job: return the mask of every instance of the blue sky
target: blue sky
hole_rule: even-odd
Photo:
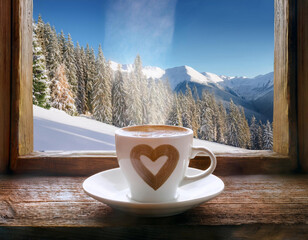
[[[58,33],[63,30],[65,34],[70,33],[75,44],[77,40],[83,47],[88,43],[97,51],[98,45],[101,44],[106,58],[121,63],[133,63],[135,56],[139,53],[144,65],[149,65],[167,68],[184,65],[190,66],[201,72],[211,72],[231,76],[247,76],[251,77],[273,71],[274,35],[274,0],[268,0],[123,0],[34,0],[34,17],[36,21],[40,13],[44,21],[54,25]]]

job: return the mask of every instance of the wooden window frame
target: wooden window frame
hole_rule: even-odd
[[[33,119],[32,96],[32,32],[33,4],[32,0],[1,0],[0,5],[0,52],[0,135],[0,172],[11,171],[15,173],[28,173],[70,175],[88,175],[98,171],[118,167],[115,154],[111,152],[74,152],[33,152]],[[274,144],[273,151],[245,151],[238,153],[217,153],[218,164],[214,174],[220,175],[273,173],[291,173],[299,169],[308,172],[308,140],[304,141],[308,135],[308,124],[304,122],[308,117],[308,97],[304,94],[308,87],[307,79],[308,69],[304,67],[307,63],[308,49],[304,44],[308,39],[308,31],[304,27],[304,23],[307,18],[308,5],[306,0],[275,0],[275,37],[274,60]],[[191,167],[203,168],[207,167],[208,161],[206,156],[199,156],[191,161]]]

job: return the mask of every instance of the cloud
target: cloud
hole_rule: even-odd
[[[123,63],[131,63],[133,60],[138,52],[145,63],[156,63],[159,61],[163,62],[172,43],[175,21],[175,16],[176,0],[112,0],[106,12],[106,20],[104,46],[105,51],[107,51],[109,56],[121,59]]]

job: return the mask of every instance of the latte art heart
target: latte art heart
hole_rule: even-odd
[[[179,160],[179,153],[177,149],[171,145],[167,144],[161,145],[154,149],[150,146],[145,144],[141,144],[136,146],[131,150],[130,154],[130,158],[133,166],[136,171],[143,180],[152,188],[156,191],[158,189],[165,183],[172,173],[176,167]],[[168,156],[166,161],[155,176],[142,162],[140,158],[143,155],[147,157],[154,162],[162,156]]]

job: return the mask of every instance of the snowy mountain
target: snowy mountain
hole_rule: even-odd
[[[199,96],[201,97],[202,95],[202,91],[204,90],[214,94],[215,98],[217,101],[221,101],[227,110],[229,109],[229,105],[230,99],[237,105],[243,107],[245,111],[246,118],[250,120],[252,116],[255,116],[258,120],[262,120],[264,122],[269,119],[270,119],[268,116],[264,115],[262,111],[260,113],[258,110],[255,106],[253,102],[243,99],[235,94],[230,93],[229,91],[225,91],[221,89],[214,84],[209,85],[205,85],[193,82],[183,82],[179,84],[178,84],[176,88],[175,89],[176,92],[181,92],[185,93],[186,89],[186,85],[187,85],[192,89],[196,88]]]
[[[274,72],[269,73],[264,75],[259,75],[253,78],[241,77],[222,77],[223,81],[218,84],[226,91],[232,92],[234,95],[238,95],[244,100],[253,104],[255,110],[260,113],[266,118],[272,121],[273,117],[273,98]]]
[[[205,72],[201,73],[208,79],[213,82],[218,83],[222,82],[225,80],[223,79],[219,76],[213,73]]]
[[[190,67],[185,66],[185,69],[189,69],[191,71],[183,71],[182,67],[167,69],[166,74],[172,71],[172,74],[167,75],[172,88],[177,92],[185,92],[187,83],[192,90],[196,86],[200,98],[203,90],[213,93],[217,101],[222,101],[227,109],[231,98],[235,104],[244,107],[246,118],[250,120],[253,115],[259,120],[265,121],[268,120],[272,121],[273,115],[273,72],[264,75],[260,75],[254,78],[219,76],[213,73],[205,72],[201,73],[203,77],[195,73],[198,72]],[[173,83],[179,83],[176,85]]]
[[[213,79],[208,78],[202,74],[191,67],[187,66],[179,66],[181,67],[177,67],[166,69],[166,73],[164,74],[162,78],[164,79],[168,79],[169,82],[172,89],[174,90],[179,83],[186,82],[192,82],[207,85],[210,83],[215,83],[211,80]]]
[[[158,67],[148,66],[146,66],[143,68],[143,72],[147,78],[159,79],[163,77],[165,73],[165,70],[162,69]]]
[[[149,78],[158,79],[163,78],[161,77],[165,74],[165,70],[162,69],[158,67],[152,66],[144,66],[142,72],[143,70],[143,74],[149,79]],[[124,72],[128,73],[132,71],[133,71],[133,64],[125,64],[121,65],[121,71]],[[117,71],[118,69],[118,65],[119,63],[112,61],[110,61],[110,66],[113,71]]]
[[[273,90],[273,76],[274,78],[273,71],[269,73],[264,75],[260,75],[253,78],[239,77],[233,77],[233,78],[222,76],[223,81],[219,82],[219,84],[223,87],[227,87],[231,89],[235,92],[240,96],[248,100],[255,100],[267,94]]]
[[[193,82],[206,85],[210,83],[217,83],[224,80],[220,78],[215,74],[211,73],[207,73],[203,74],[188,66],[182,66],[171,68],[164,70],[158,67],[152,66],[144,66],[142,71],[144,75],[148,78],[159,79],[168,79],[172,89],[174,89],[179,83],[184,82]],[[122,64],[121,67],[122,72],[130,73],[133,69],[133,64]],[[110,65],[113,71],[116,71],[118,67],[118,63],[110,61]]]
[[[143,72],[147,78],[160,79],[168,79],[172,90],[178,92],[180,91],[185,92],[187,83],[193,89],[195,85],[201,98],[202,90],[206,90],[213,93],[215,95],[216,99],[222,101],[227,108],[231,98],[234,103],[241,106],[245,109],[246,116],[249,120],[253,114],[258,120],[266,121],[268,119],[272,122],[273,112],[273,72],[264,75],[260,75],[253,78],[249,78],[244,76],[240,77],[223,76],[208,72],[203,72],[201,73],[187,65],[170,68],[164,70],[158,67],[152,66],[147,66],[143,67]],[[133,64],[123,64],[121,70],[127,73],[131,72],[133,69]],[[118,63],[110,61],[111,67],[115,72],[118,67]]]

